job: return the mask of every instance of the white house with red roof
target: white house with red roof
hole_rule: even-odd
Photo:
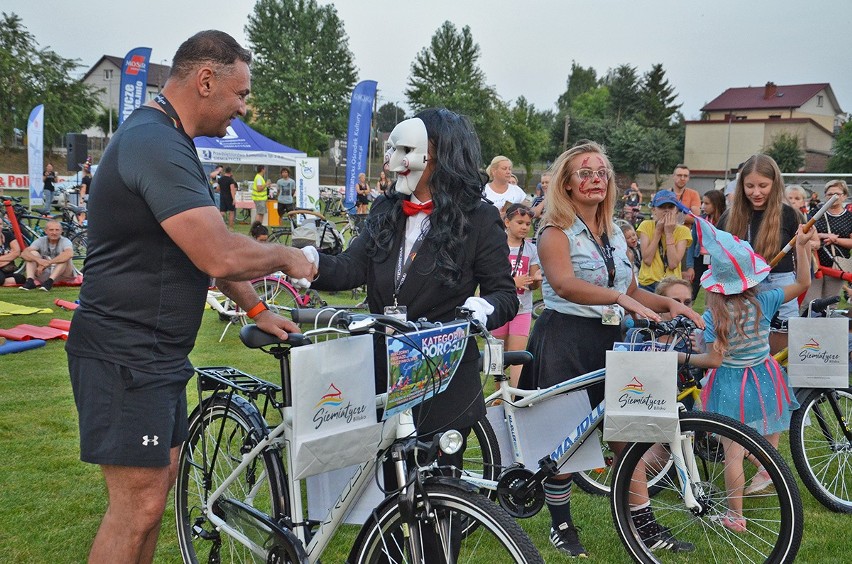
[[[764,86],[729,88],[702,108],[703,120],[686,122],[684,161],[695,176],[723,176],[726,170],[734,170],[742,161],[772,144],[772,139],[781,133],[792,133],[798,137],[806,156],[805,172],[823,172],[831,152],[835,132],[847,117],[840,107],[829,83],[782,85],[769,82]]]

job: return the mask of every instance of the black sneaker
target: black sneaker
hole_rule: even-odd
[[[588,553],[579,540],[577,530],[571,523],[561,523],[557,529],[551,528],[550,535],[550,541],[556,549],[572,557],[587,558]]]
[[[41,284],[40,289],[47,292],[51,290],[53,286],[54,281],[50,278],[48,278]]]
[[[660,526],[654,519],[645,525],[637,528],[640,537],[645,546],[653,551],[666,550],[673,552],[693,552],[695,548],[694,544],[676,539],[668,528]]]
[[[21,290],[25,290],[27,291],[35,289],[36,287],[34,280],[31,278],[27,278],[26,280],[20,287]]]

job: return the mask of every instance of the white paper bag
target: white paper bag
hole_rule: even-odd
[[[814,388],[847,388],[849,384],[848,327],[848,318],[797,318],[789,318],[788,337],[788,372],[791,387]]]
[[[554,460],[572,443],[566,437],[576,437],[578,429],[584,431],[589,425],[591,409],[587,393],[583,391],[558,395],[530,407],[516,410],[515,415],[517,438],[525,467],[535,471],[538,467],[539,460],[558,451],[559,453]],[[593,469],[604,466],[604,462],[598,434],[593,434],[560,469],[561,473]],[[497,437],[501,455],[502,467],[510,466],[514,460],[508,427],[502,406],[488,407],[487,415]],[[600,417],[596,411],[595,416]]]
[[[294,439],[290,447],[293,465],[290,471],[296,479],[341,468],[362,462],[377,451],[383,425],[376,420],[373,348],[373,336],[363,335],[331,340],[291,349],[293,431]]]
[[[671,442],[678,435],[677,380],[677,352],[635,352],[607,351],[606,360],[604,439],[608,441],[651,442]]]

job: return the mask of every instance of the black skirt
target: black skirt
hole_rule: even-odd
[[[607,350],[612,350],[613,343],[622,339],[620,326],[603,325],[600,318],[590,318],[563,314],[547,308],[536,322],[531,333],[527,348],[534,358],[532,363],[523,367],[518,387],[525,389],[544,389],[567,380],[605,367]],[[604,399],[604,386],[602,382],[587,389],[591,405],[596,405]]]

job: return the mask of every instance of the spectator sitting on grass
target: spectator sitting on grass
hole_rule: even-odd
[[[45,229],[46,235],[37,239],[29,246],[20,253],[26,264],[26,280],[20,289],[31,290],[36,287],[35,279],[39,280],[42,290],[49,291],[57,280],[70,280],[75,278],[76,272],[72,261],[73,249],[71,241],[62,235],[62,227],[58,221],[52,220],[47,222]]]
[[[12,286],[24,280],[19,274],[15,274],[18,267],[15,261],[20,254],[20,247],[10,230],[0,230],[0,286]]]

